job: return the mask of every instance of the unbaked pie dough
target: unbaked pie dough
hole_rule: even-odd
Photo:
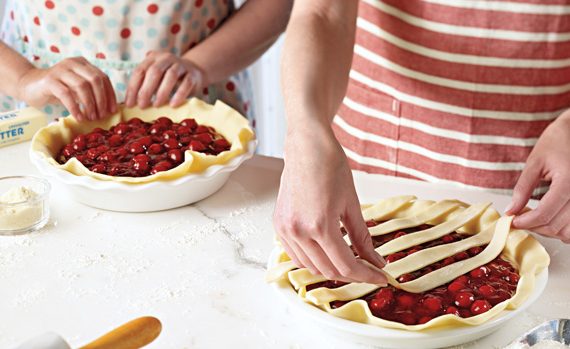
[[[155,108],[141,109],[137,107],[131,108],[120,106],[119,112],[112,116],[103,120],[78,122],[74,117],[62,118],[57,122],[41,129],[34,137],[32,141],[32,151],[36,152],[54,166],[79,176],[89,176],[99,180],[136,184],[152,182],[158,180],[162,181],[173,180],[191,173],[199,173],[213,165],[227,163],[232,159],[248,151],[248,143],[255,138],[254,134],[246,118],[236,111],[219,100],[215,105],[208,104],[198,99],[194,98],[177,108],[166,106]],[[98,127],[106,130],[122,121],[127,121],[134,118],[139,118],[143,121],[150,122],[162,116],[166,116],[176,123],[188,118],[194,118],[200,125],[211,126],[231,143],[231,149],[215,156],[189,150],[185,152],[185,161],[178,166],[166,171],[143,177],[120,177],[96,173],[89,170],[74,157],[64,164],[59,164],[55,159],[58,152],[63,146],[71,142],[74,137],[81,134],[85,134]]]
[[[311,274],[306,268],[298,269],[283,250],[279,255],[278,264],[267,272],[267,281],[284,283],[294,287],[301,299],[337,317],[384,327],[411,330],[422,330],[435,327],[452,327],[460,325],[480,325],[505,310],[517,308],[525,301],[534,288],[536,276],[549,265],[549,256],[543,247],[526,231],[511,228],[512,217],[502,216],[487,203],[470,205],[454,200],[435,201],[419,200],[413,196],[401,196],[383,200],[374,205],[363,206],[363,219],[384,222],[368,229],[373,237],[427,224],[433,227],[396,238],[375,249],[384,256],[439,238],[454,231],[469,236],[463,240],[424,249],[387,265],[383,269],[391,285],[409,292],[418,293],[434,289],[493,260],[499,256],[508,261],[518,270],[520,278],[514,295],[481,314],[465,318],[449,314],[439,316],[424,324],[408,325],[374,316],[365,301],[359,298],[379,289],[377,285],[362,283],[350,283],[337,288],[320,287],[307,291],[307,286],[327,280],[323,276]],[[400,283],[396,280],[400,275],[415,271],[475,246],[487,245],[478,255],[448,265],[408,282]],[[329,304],[334,301],[349,301],[344,305],[334,310]],[[350,245],[350,240],[345,235],[345,239]]]

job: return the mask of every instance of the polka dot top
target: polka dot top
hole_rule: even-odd
[[[5,17],[1,28],[0,39],[20,53],[38,67],[46,68],[67,57],[82,56],[108,74],[114,86],[119,101],[124,100],[127,83],[132,72],[150,50],[167,50],[179,56],[208,37],[234,10],[233,2],[226,0],[195,0],[191,1],[161,0],[150,1],[132,0],[49,0],[45,1],[27,0],[6,0]],[[248,75],[245,70],[222,82],[209,86],[196,96],[212,103],[220,99],[251,117],[251,89]],[[9,110],[24,106],[21,102],[0,95],[0,109]],[[45,108],[45,112],[56,117],[69,114],[60,106],[50,105]]]

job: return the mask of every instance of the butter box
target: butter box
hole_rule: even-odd
[[[34,108],[31,107],[23,109],[0,113],[0,147],[6,146],[30,140],[39,129],[47,125],[47,117],[44,113]]]

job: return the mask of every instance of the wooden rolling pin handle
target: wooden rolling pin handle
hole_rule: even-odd
[[[161,331],[162,327],[161,323],[157,318],[151,317],[142,317],[131,321],[106,334],[87,345],[80,348],[81,349],[138,349],[147,345],[157,338]]]

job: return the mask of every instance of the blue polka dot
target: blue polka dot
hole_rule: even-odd
[[[48,23],[46,26],[47,31],[51,33],[53,33],[57,31],[57,27],[56,25],[52,23]]]
[[[184,43],[188,43],[190,40],[190,36],[188,34],[184,34],[182,38],[182,42]]]
[[[111,28],[115,28],[117,27],[119,23],[118,22],[115,18],[111,18],[106,21],[106,25]]]
[[[183,14],[183,18],[185,21],[189,21],[192,17],[193,16],[193,12],[192,11],[188,11]]]
[[[119,47],[119,44],[116,42],[112,42],[108,44],[108,49],[111,51],[117,51]]]
[[[70,40],[69,37],[66,37],[64,36],[60,38],[61,43],[65,46],[69,45],[70,44]]]
[[[89,21],[87,18],[83,18],[80,20],[80,24],[84,27],[89,27],[90,22]]]
[[[201,11],[201,15],[205,17],[209,15],[209,8],[207,7],[203,7]]]
[[[116,3],[116,0],[107,0],[107,3],[112,4]]]
[[[135,17],[133,21],[133,24],[139,26],[144,25],[144,19],[141,17]]]
[[[199,41],[203,41],[207,36],[207,35],[206,31],[201,31]]]
[[[38,47],[43,49],[44,48],[46,47],[45,41],[43,39],[39,39],[38,42]]]
[[[84,54],[79,50],[74,50],[73,53],[73,55],[77,57],[77,56],[81,56]]]
[[[83,42],[85,49],[90,50],[92,50],[94,47],[92,43],[88,41],[84,41],[84,44]]]
[[[66,117],[70,115],[70,112],[67,110],[63,110],[65,111],[62,111],[61,115],[62,117]]]
[[[121,10],[122,15],[124,16],[128,15],[130,11],[130,7],[128,6],[123,6]]]
[[[163,25],[167,25],[171,23],[172,19],[172,17],[168,15],[161,17],[160,21]]]
[[[77,12],[76,8],[72,5],[68,5],[66,9],[69,14],[75,14]]]
[[[211,0],[212,5],[215,7],[218,5],[218,0]]]
[[[178,49],[176,47],[172,47],[174,48],[171,48],[170,52],[175,55],[178,55]]]
[[[80,0],[78,1],[84,4],[88,3],[90,0]]]
[[[116,84],[116,89],[120,91],[125,91],[126,89],[126,85],[123,83],[120,82]]]
[[[121,58],[123,61],[127,61],[130,60],[131,56],[128,52],[124,52],[123,54],[122,52]]]
[[[102,40],[105,38],[105,32],[101,31],[98,31],[94,33],[94,35],[97,39]]]
[[[140,40],[137,40],[133,42],[133,47],[137,48],[135,49],[140,49],[144,48],[144,42]]]
[[[200,22],[196,20],[197,21],[193,21],[191,25],[191,26],[193,30],[197,30],[200,26]]]
[[[163,48],[169,47],[168,46],[169,44],[169,40],[166,38],[165,38],[160,41],[160,47]]]
[[[50,65],[47,63],[43,63],[41,66],[42,69],[46,69],[50,68]]]
[[[4,109],[8,110],[11,109],[11,105],[7,102],[3,102],[3,105]]]
[[[58,18],[61,22],[65,22],[64,23],[68,21],[68,16],[63,13],[59,13]]]
[[[147,32],[147,36],[150,38],[153,38],[157,36],[158,35],[158,31],[154,28],[149,28]]]
[[[47,114],[52,114],[53,112],[53,107],[49,105],[45,107],[44,110]]]
[[[174,7],[174,11],[178,12],[179,11],[180,11],[182,6],[180,2],[179,2],[177,3],[176,3]]]

